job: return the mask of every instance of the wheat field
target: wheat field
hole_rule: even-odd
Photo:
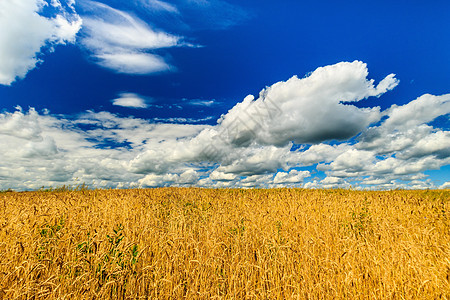
[[[420,191],[379,191],[375,192],[339,190],[273,189],[244,190],[234,189],[160,188],[161,189],[6,192],[0,193],[0,299],[371,299],[450,299],[450,231],[449,206],[450,190]]]

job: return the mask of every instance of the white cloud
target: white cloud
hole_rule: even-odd
[[[99,187],[148,187],[159,186],[254,187],[302,186],[312,188],[354,187],[359,188],[432,188],[437,186],[424,172],[437,169],[450,164],[450,137],[448,129],[432,127],[435,118],[449,113],[448,103],[450,95],[437,96],[425,95],[402,106],[394,106],[382,112],[377,109],[360,109],[340,101],[352,102],[370,96],[378,96],[397,83],[391,75],[385,81],[376,88],[368,78],[366,66],[358,61],[320,68],[304,79],[294,78],[266,88],[257,100],[248,96],[222,117],[217,125],[162,124],[132,117],[123,117],[107,112],[87,112],[69,117],[40,114],[31,108],[27,113],[18,108],[14,113],[0,112],[0,188],[31,189],[52,185],[85,183]],[[128,107],[141,107],[148,102],[141,95],[125,93],[113,101]],[[312,145],[296,145],[291,141],[316,142]],[[276,101],[277,106],[273,111],[265,101]],[[339,142],[325,142],[332,137],[344,139]],[[253,126],[256,119],[266,123],[259,127]],[[337,109],[333,118],[329,106]],[[353,127],[351,132],[341,126]],[[352,137],[345,141],[344,136]]]
[[[358,137],[359,142],[353,145],[352,148],[373,153],[378,158],[364,162],[364,169],[353,173],[348,170],[337,169],[334,162],[322,168],[330,168],[326,173],[336,176],[353,176],[357,174],[361,176],[371,176],[371,180],[366,184],[376,184],[385,179],[390,182],[377,187],[403,187],[402,183],[396,182],[397,178],[412,182],[418,181],[408,177],[429,170],[436,170],[450,163],[450,131],[435,128],[427,124],[436,118],[450,114],[450,94],[439,96],[435,96],[426,94],[402,106],[394,105],[382,113],[387,117],[379,126],[371,127],[364,131],[362,135]],[[420,185],[414,184],[418,188]]]
[[[395,78],[395,74],[391,74],[387,76],[377,85],[376,89],[371,89],[368,94],[370,96],[374,96],[378,97],[387,92],[393,89],[398,85],[400,81],[399,80]],[[373,83],[373,81],[370,82]]]
[[[130,52],[126,53],[109,53],[97,54],[93,56],[98,59],[97,63],[102,66],[113,70],[117,72],[122,73],[141,75],[160,72],[170,70],[171,68],[162,58],[156,55],[145,53],[137,53]]]
[[[79,16],[75,15],[70,18],[75,20],[70,20],[62,15],[58,15],[52,20],[54,25],[54,29],[55,33],[53,38],[55,39],[54,44],[58,44],[75,43],[77,34],[80,30],[82,26],[82,20]]]
[[[433,155],[439,158],[443,158],[450,157],[450,131],[438,131],[436,132],[431,132],[426,136],[419,140],[415,141],[415,143],[403,151],[397,154],[396,158],[397,157],[401,159],[406,159],[426,156]]]
[[[183,99],[183,101],[189,101],[187,102],[191,105],[198,106],[205,106],[209,107],[214,105],[218,103],[217,102],[213,100],[202,100],[198,99],[194,100]]]
[[[17,106],[17,110],[13,113],[5,112],[7,113],[0,114],[0,134],[30,140],[42,140],[41,131],[38,120],[39,117],[37,113],[32,107],[27,114],[23,113],[21,108]]]
[[[356,102],[371,96],[379,96],[389,88],[395,87],[398,81],[391,74],[382,81],[382,86],[375,87],[372,80],[367,79],[368,73],[366,64],[356,61],[351,63],[345,62],[317,69],[306,78],[300,79],[295,76],[285,82],[279,82],[261,91],[258,99],[254,100],[254,96],[248,96],[219,120],[221,128],[233,128],[234,132],[229,141],[234,144],[245,144],[254,140],[260,144],[275,145],[285,145],[292,141],[296,143],[318,143],[329,140],[345,140],[359,133],[372,123],[377,122],[381,116],[379,107],[371,108],[358,108],[352,105],[345,104],[341,102]]]
[[[126,187],[139,186],[139,181],[147,175],[136,172],[131,164],[133,160],[148,149],[159,149],[157,160],[159,160],[161,168],[167,170],[166,166],[171,166],[176,178],[173,184],[187,185],[197,181],[197,174],[181,162],[174,163],[166,160],[163,143],[176,145],[178,139],[194,136],[206,126],[200,125],[154,124],[144,120],[132,118],[122,118],[106,112],[98,113],[88,112],[71,119],[39,114],[32,109],[26,113],[19,110],[14,113],[6,113],[0,114],[0,137],[2,141],[0,145],[0,176],[4,173],[5,180],[1,180],[0,187],[7,186],[17,189],[34,189],[44,186],[53,186],[63,184],[76,184],[84,182],[93,185],[105,187],[114,187],[119,186]],[[90,125],[90,130],[82,130],[79,126]]]
[[[158,118],[158,117],[151,119],[154,121],[160,123],[179,123],[188,124],[203,123],[210,120],[215,119],[211,116],[207,116],[209,117],[201,118],[190,118],[178,117],[162,118]]]
[[[76,7],[82,11],[81,18],[75,10],[75,0],[5,0],[0,2],[0,84],[10,85],[17,79],[23,79],[28,72],[44,61],[43,53],[51,52],[56,46],[75,42],[78,33],[80,32],[81,42],[79,46],[87,50],[90,58],[94,63],[118,73],[143,75],[177,70],[170,62],[170,55],[164,49],[175,47],[199,47],[188,42],[183,41],[183,37],[169,33],[164,28],[184,30],[191,28],[185,21],[194,25],[202,18],[210,19],[207,25],[218,24],[222,27],[227,27],[236,23],[239,15],[246,15],[240,8],[218,0],[192,4],[185,1],[177,1],[170,3],[159,0],[136,0],[128,2],[117,1],[125,10],[119,10],[100,2],[87,0],[79,0]],[[49,17],[41,15],[43,8],[50,6],[56,13]],[[140,19],[137,15],[151,16],[152,25]],[[111,6],[115,1],[109,1]],[[164,12],[164,18],[160,17]]]
[[[137,17],[99,2],[91,1],[83,1],[84,9],[91,14],[83,15],[83,30],[84,36],[81,43],[91,52],[95,62],[104,67],[120,73],[133,74],[148,74],[174,69],[161,57],[151,52],[154,50],[182,45],[181,38],[162,31],[158,31],[154,29]]]
[[[321,180],[314,180],[310,182],[308,182],[303,186],[306,188],[314,188],[312,189],[319,188],[331,189],[334,188],[350,188],[351,184],[345,180],[341,178],[337,177],[329,176]]]
[[[187,186],[197,184],[199,177],[196,171],[192,169],[189,169],[180,174],[170,174],[160,175],[150,174],[139,180],[138,182],[140,187],[151,187],[172,186]]]
[[[276,184],[292,184],[301,183],[303,182],[305,178],[310,177],[310,174],[311,175],[309,171],[304,171],[292,170],[288,173],[289,172],[278,172],[274,178],[273,182]]]
[[[221,166],[217,170],[221,172],[243,175],[245,176],[250,175],[272,173],[276,172],[279,169],[287,169],[287,158],[289,155],[290,146],[280,148],[273,146],[266,146],[264,147],[248,147],[241,151],[237,150],[235,155],[229,153],[228,159],[222,160]]]
[[[240,180],[239,184],[241,187],[250,188],[261,187],[265,187],[272,181],[273,175],[271,174],[267,174],[269,175],[252,175]]]
[[[372,164],[375,160],[375,156],[373,152],[353,149],[349,149],[338,156],[329,164],[325,165],[319,164],[317,168],[319,170],[324,170],[331,169],[334,171],[344,171],[348,174],[349,173],[358,173],[364,171],[368,165]]]
[[[180,38],[162,32],[158,32],[152,29],[144,22],[136,17],[133,17],[129,14],[100,3],[92,2],[92,6],[106,14],[99,14],[93,17],[84,17],[84,23],[86,30],[91,34],[83,42],[92,48],[100,50],[107,51],[104,47],[106,46],[139,49],[155,49],[176,46]]]
[[[291,157],[289,162],[293,164],[299,164],[303,166],[310,166],[318,163],[325,162],[330,162],[336,159],[340,155],[352,149],[352,147],[346,144],[341,144],[333,146],[326,144],[321,144],[313,145],[308,149],[304,151],[300,149],[292,153]]]
[[[377,173],[389,173],[395,175],[406,175],[415,174],[429,170],[436,170],[445,165],[450,164],[450,157],[443,159],[437,159],[433,156],[425,156],[420,158],[411,160],[404,160],[398,159],[391,157],[385,160],[380,161],[376,163],[373,167],[371,171],[376,174]]]
[[[140,4],[149,9],[154,10],[161,10],[174,13],[179,13],[179,12],[176,6],[166,2],[158,0],[137,0]]]
[[[144,97],[134,93],[121,93],[118,98],[112,100],[112,104],[118,106],[133,108],[147,108],[148,106],[147,102],[148,100],[144,98]]]
[[[73,11],[68,12],[63,10],[61,5],[58,14],[51,18],[47,18],[39,14],[44,6],[49,4],[42,0],[9,0],[0,2],[0,84],[7,85],[12,84],[15,80],[24,78],[29,71],[35,68],[37,64],[41,63],[43,60],[40,55],[45,46],[53,47],[59,44],[73,43],[82,23],[81,18]]]
[[[216,169],[210,174],[209,178],[212,180],[217,181],[232,181],[236,179],[237,177],[237,175],[230,173],[225,173]]]
[[[49,159],[53,156],[57,154],[58,152],[54,139],[50,137],[46,137],[41,140],[43,141],[35,142],[31,141],[24,145],[24,148],[20,150],[22,156],[26,158],[36,158],[36,157]]]
[[[402,129],[409,128],[430,122],[439,116],[449,114],[450,112],[450,94],[438,96],[427,94],[402,106],[393,105],[390,109],[387,110],[386,115],[390,117],[384,122],[383,127],[386,127],[390,129]]]

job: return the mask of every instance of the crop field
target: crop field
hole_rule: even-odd
[[[450,231],[449,206],[450,190],[416,191],[376,191],[281,189],[255,190],[178,188],[161,189],[0,192],[0,299],[450,299]]]

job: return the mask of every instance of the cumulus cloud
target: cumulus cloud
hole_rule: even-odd
[[[140,154],[151,148],[158,149],[159,145],[165,141],[176,144],[177,140],[193,136],[206,127],[201,125],[153,124],[141,119],[131,118],[122,118],[107,112],[87,112],[74,118],[64,118],[39,113],[32,109],[27,112],[18,110],[13,113],[0,113],[0,137],[2,141],[0,145],[0,176],[4,176],[0,184],[1,188],[8,186],[17,189],[34,189],[44,186],[54,186],[62,183],[75,185],[84,182],[92,185],[106,187],[131,187],[139,185],[139,181],[149,174],[136,173],[131,163]],[[159,148],[159,158],[163,165],[173,165],[172,169],[177,176],[174,184],[189,184],[198,175],[189,171],[189,166],[179,162],[175,164],[164,160],[163,148]]]
[[[429,170],[436,170],[450,164],[450,135],[447,128],[434,127],[431,122],[438,117],[448,115],[450,94],[441,96],[425,95],[402,106],[394,106],[382,112],[379,108],[361,109],[351,103],[372,96],[378,97],[399,83],[392,74],[376,85],[369,79],[366,65],[360,62],[351,62],[319,68],[303,79],[294,77],[287,81],[277,83],[263,90],[258,98],[248,96],[220,118],[217,125],[169,124],[130,117],[123,117],[107,112],[88,111],[79,115],[66,117],[40,113],[31,108],[27,113],[19,108],[14,112],[0,112],[0,179],[0,188],[32,189],[47,185],[86,183],[98,187],[151,187],[160,186],[257,187],[301,186],[311,188],[355,187],[360,188],[435,188],[439,186],[424,174]],[[126,93],[112,101],[130,107],[139,107],[146,103],[139,95]],[[446,184],[439,183],[440,188],[446,188]]]
[[[237,175],[235,174],[222,172],[216,169],[209,175],[209,179],[213,181],[220,181],[218,182],[225,181],[234,181],[237,177]]]
[[[351,146],[352,150],[346,153],[372,153],[371,161],[365,161],[363,169],[352,173],[350,169],[343,169],[338,167],[335,161],[329,164],[323,164],[319,166],[329,174],[335,176],[348,177],[357,175],[362,176],[369,176],[370,180],[361,180],[365,184],[388,188],[394,185],[403,186],[399,179],[403,178],[408,181],[415,182],[414,186],[418,188],[422,186],[417,183],[417,179],[411,179],[407,176],[417,175],[428,170],[436,170],[450,163],[450,132],[445,129],[435,128],[428,123],[440,116],[447,116],[450,112],[449,100],[450,94],[438,96],[426,94],[402,106],[394,105],[382,113],[386,117],[380,125],[368,128],[357,138],[358,142]],[[358,159],[357,155],[353,155],[353,159]],[[430,188],[430,182],[426,186]]]
[[[134,93],[120,93],[118,98],[112,100],[112,104],[118,106],[133,108],[147,108],[148,106],[147,101],[149,101],[142,96]]]
[[[368,165],[372,164],[375,160],[375,156],[373,152],[353,149],[349,149],[338,156],[329,164],[319,164],[317,169],[323,171],[329,169],[331,169],[336,172],[341,171],[347,174],[358,174],[366,169]]]
[[[221,172],[242,175],[258,175],[262,174],[273,173],[280,169],[289,169],[286,162],[290,147],[279,148],[274,146],[267,146],[265,147],[250,147],[246,148],[242,151],[238,151],[236,155],[230,154],[226,160],[222,160],[221,166],[217,170]]]
[[[386,113],[389,118],[384,122],[383,127],[391,129],[393,128],[398,129],[402,129],[409,128],[430,122],[439,116],[449,114],[450,112],[450,95],[434,96],[435,95],[426,94],[411,102],[402,106],[393,105]]]
[[[356,135],[371,124],[380,120],[381,116],[379,107],[369,108],[360,108],[345,103],[356,102],[371,96],[379,96],[397,85],[398,81],[393,74],[386,77],[378,86],[374,86],[374,80],[367,80],[368,72],[366,64],[358,61],[340,63],[330,66],[319,68],[306,77],[301,79],[295,76],[285,82],[279,82],[261,91],[259,98],[255,100],[253,96],[246,97],[243,102],[238,104],[219,120],[221,127],[228,128],[233,127],[234,134],[230,137],[230,142],[236,144],[247,144],[254,141],[260,144],[282,146],[292,141],[298,144],[309,143],[318,143],[330,140],[344,140]]]
[[[322,143],[320,144],[312,145],[306,150],[300,149],[291,153],[290,160],[289,162],[293,164],[298,164],[304,166],[309,166],[323,162],[330,162],[336,159],[340,155],[352,149],[352,146],[346,144],[332,145]]]
[[[42,139],[41,135],[41,131],[38,120],[38,114],[32,107],[27,114],[24,114],[21,107],[17,107],[14,113],[5,112],[7,113],[0,114],[0,134],[30,140],[38,140]]]
[[[142,20],[137,17],[99,2],[91,1],[84,1],[83,6],[85,13],[83,16],[83,34],[82,43],[86,49],[90,51],[95,62],[104,67],[120,73],[133,74],[147,74],[170,70],[172,68],[163,57],[156,55],[153,51],[160,49],[183,45],[180,37],[165,32],[160,30],[155,30]],[[163,3],[159,1],[155,3],[162,5]]]
[[[180,174],[169,174],[159,175],[151,174],[147,175],[143,178],[138,181],[139,186],[146,187],[156,187],[176,185],[180,186],[191,185],[195,185],[198,181],[199,177],[196,171],[192,169],[189,169],[184,172]]]
[[[31,141],[25,144],[23,149],[19,150],[21,152],[21,156],[25,158],[34,158],[49,159],[53,156],[57,154],[58,152],[54,139],[50,137],[46,137],[41,140],[43,141],[35,142]]]
[[[280,184],[284,185],[289,184],[301,183],[303,182],[305,178],[310,177],[310,172],[308,171],[291,170],[290,172],[280,172],[276,173],[276,174],[273,181],[275,184]]]
[[[43,61],[40,54],[47,47],[53,47],[60,44],[73,43],[77,33],[80,29],[83,22],[73,9],[73,6],[69,0],[68,5],[63,6],[60,1],[53,1],[49,2],[41,0],[11,0],[11,1],[0,1],[0,84],[7,85],[11,85],[15,80],[24,78],[28,72],[34,68]],[[52,17],[45,17],[40,14],[44,7],[49,5],[53,6],[58,12]]]

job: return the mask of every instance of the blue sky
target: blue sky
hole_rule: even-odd
[[[213,187],[347,187],[377,189],[410,188],[449,188],[450,184],[450,93],[450,40],[449,1],[394,1],[285,1],[157,0],[107,1],[69,0],[14,0],[0,3],[0,189],[28,190],[46,186],[86,184],[93,187],[120,187],[192,186]]]

